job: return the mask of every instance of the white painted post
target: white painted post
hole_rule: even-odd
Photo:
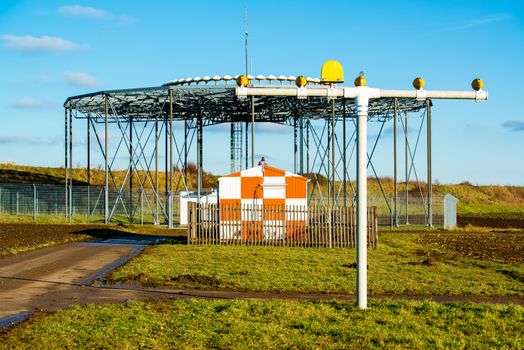
[[[357,286],[357,303],[359,308],[363,309],[367,308],[367,131],[368,101],[367,88],[359,86],[356,99],[357,111],[357,238],[356,242]]]

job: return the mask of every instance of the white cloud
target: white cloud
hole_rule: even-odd
[[[75,5],[66,5],[58,8],[58,13],[64,16],[84,17],[85,18],[101,20],[112,20],[118,23],[126,25],[135,23],[138,21],[133,17],[125,15],[116,15],[106,10],[87,6]]]
[[[491,16],[468,20],[461,23],[434,23],[434,29],[426,32],[423,31],[414,38],[428,37],[426,36],[434,35],[445,32],[450,32],[470,29],[482,27],[491,25],[495,23],[508,21],[514,18],[509,14],[501,13],[503,14],[496,14]]]
[[[1,37],[5,42],[5,47],[14,51],[26,53],[55,52],[62,52],[78,50],[85,47],[85,45],[79,45],[75,43],[59,37],[52,37],[45,35],[40,37],[36,37],[29,35],[22,36],[10,35],[1,35]]]
[[[49,102],[45,102],[41,101],[31,98],[22,98],[17,100],[11,105],[11,106],[15,108],[24,109],[39,109],[46,108],[50,107],[51,104]]]
[[[520,131],[524,131],[524,121],[512,120],[506,120],[502,125],[502,127],[510,129],[510,130],[515,132]]]
[[[288,133],[292,133],[293,132],[293,128],[287,125],[265,122],[258,122],[260,123],[255,123],[255,128],[256,132],[261,133],[282,134]]]
[[[288,125],[284,125],[275,123],[265,122],[255,122],[255,132],[258,134],[288,134],[293,132],[293,128]],[[220,124],[211,126],[206,128],[206,132],[217,133],[230,133],[230,123],[222,123]],[[249,124],[249,133],[251,129],[251,124]],[[244,127],[245,122],[241,122]]]
[[[63,142],[61,138],[43,139],[35,137],[16,136],[10,135],[0,135],[0,144],[8,145],[9,144],[35,145],[54,145],[59,144]]]
[[[115,16],[109,12],[105,10],[86,6],[76,5],[68,5],[59,7],[58,11],[61,15],[70,16],[77,16],[90,18],[101,19],[111,19]]]
[[[496,15],[488,17],[481,18],[467,22],[461,27],[459,28],[468,28],[477,27],[490,24],[492,23],[504,21],[512,19],[511,15],[505,14],[498,14],[500,15]]]
[[[87,86],[91,87],[100,85],[100,81],[94,77],[86,73],[80,72],[65,72],[63,75],[63,79],[69,84],[75,86]]]

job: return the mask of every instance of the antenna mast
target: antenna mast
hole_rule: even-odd
[[[231,123],[230,136],[230,169],[231,173],[243,170],[242,169],[243,137],[243,126],[241,121],[234,121]],[[248,11],[246,6],[244,16],[245,47],[245,76],[249,75],[248,54]],[[246,144],[247,142],[247,124],[246,126]],[[247,147],[246,149],[246,160],[247,158]],[[247,161],[246,163],[246,170],[247,168]]]
[[[246,76],[250,74],[248,67],[249,67],[248,62],[248,16],[248,10],[246,6],[245,10],[244,19],[245,40],[245,70]]]

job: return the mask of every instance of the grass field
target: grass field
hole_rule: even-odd
[[[267,301],[180,300],[172,302],[129,302],[125,304],[75,307],[50,313],[42,313],[0,336],[0,349],[41,348],[45,349],[66,348],[92,348],[119,349],[142,348],[169,349],[313,349],[378,349],[386,348],[408,349],[517,349],[523,346],[522,325],[524,321],[524,308],[516,305],[501,305],[419,302],[372,302],[369,309],[364,311],[357,309],[353,303],[321,302]]]
[[[145,348],[164,349],[290,349],[362,349],[519,349],[523,348],[524,307],[512,304],[506,305],[379,300],[371,298],[368,310],[359,310],[353,302],[325,302],[278,300],[180,300],[156,302],[129,301],[123,304],[77,306],[50,312],[43,310],[32,315],[28,320],[0,334],[0,349],[106,348],[111,349]],[[278,299],[279,293],[352,294],[355,289],[354,249],[329,249],[239,246],[190,246],[173,241],[151,247],[108,276],[106,282],[213,290],[257,291],[273,292]],[[459,230],[451,233],[442,231],[419,232],[393,230],[379,236],[379,249],[369,251],[369,291],[371,295],[405,296],[410,295],[445,296],[452,295],[476,297],[487,296],[524,296],[524,232],[470,232]],[[100,226],[103,230],[158,234],[169,231],[148,226],[108,227]],[[44,225],[56,233],[58,227],[88,234],[82,225]]]
[[[147,248],[145,252],[112,273],[107,278],[108,283],[127,283],[159,287],[249,291],[258,291],[282,293],[337,293],[352,294],[355,289],[355,254],[353,249],[328,249],[238,246],[191,246],[172,244],[163,244]],[[443,233],[439,234],[397,233],[381,235],[378,249],[369,251],[369,293],[377,295],[417,295],[524,296],[524,233]]]

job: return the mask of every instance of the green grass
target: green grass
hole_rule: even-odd
[[[522,325],[524,321],[524,308],[516,305],[502,305],[420,302],[403,302],[373,301],[368,310],[358,310],[353,303],[321,302],[268,301],[178,300],[173,302],[133,302],[95,306],[75,307],[37,316],[0,336],[0,348],[11,349],[103,348],[108,349],[152,348],[157,349],[313,349],[386,349],[515,349],[523,347]]]
[[[63,167],[56,168],[50,167],[24,166],[12,163],[0,163],[0,183],[19,183],[52,184],[64,184],[65,180],[65,171]],[[87,185],[88,172],[86,168],[77,167],[72,169],[72,176],[74,184],[79,185]],[[90,172],[90,185],[103,186],[105,177],[103,169],[92,168]],[[211,173],[203,171],[203,183],[204,187],[216,186],[218,176],[216,176]],[[196,166],[193,162],[188,164],[189,182],[189,187],[196,187]],[[121,184],[126,175],[126,170],[113,170],[112,174],[117,184]],[[159,171],[159,188],[164,188],[166,181],[165,172]],[[179,170],[175,174],[174,182],[178,183],[180,175]],[[145,177],[145,171],[139,170],[138,172],[142,178]],[[149,188],[147,181],[144,187]],[[111,181],[110,186],[113,185]]]
[[[279,293],[337,293],[352,294],[355,290],[355,269],[349,265],[355,261],[354,249],[332,249],[237,246],[192,246],[165,244],[148,248],[143,253],[109,275],[108,281],[115,283],[137,283],[152,286],[164,286],[174,288],[190,288],[272,292]],[[524,295],[522,280],[524,273],[524,265],[473,259],[444,248],[420,243],[418,233],[381,235],[378,249],[369,251],[369,293],[377,295],[461,295],[479,296],[486,295],[507,296]],[[517,235],[515,242],[520,242]],[[475,239],[473,234],[470,239]]]
[[[0,217],[0,223],[26,223],[49,224],[62,224],[69,223],[65,217],[65,214],[61,213],[61,214],[38,214],[35,220],[32,214],[21,214],[17,215],[13,214],[2,214]],[[104,215],[100,214],[93,215],[89,217],[83,214],[75,214],[72,218],[72,224],[103,224],[105,220]],[[129,216],[122,214],[117,214],[112,216],[111,221],[112,224],[129,224]],[[150,214],[144,214],[143,219],[143,225],[153,225],[154,221],[154,216]],[[134,220],[135,225],[140,224],[140,215],[135,215]],[[174,225],[178,224],[179,218],[175,216],[174,221]],[[161,224],[168,225],[162,219]]]
[[[520,204],[516,205],[498,204],[468,204],[459,202],[457,206],[459,216],[460,215],[473,214],[483,216],[487,216],[489,217],[494,215],[503,218],[506,216],[518,218],[524,218],[524,205]]]

